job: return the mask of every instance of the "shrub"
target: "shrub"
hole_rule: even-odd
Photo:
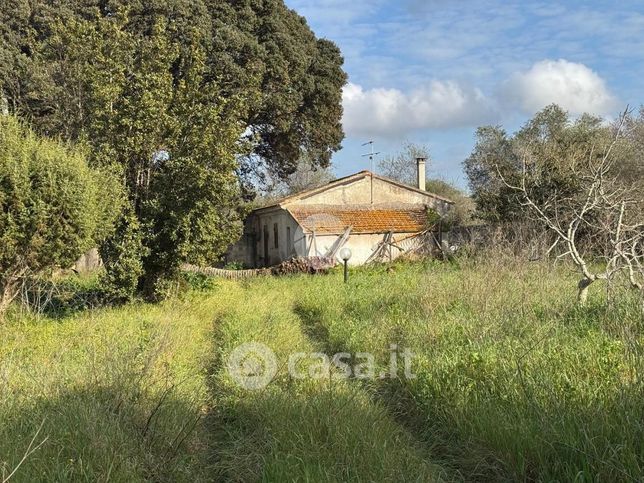
[[[119,189],[115,178],[110,173],[90,168],[82,151],[52,140],[40,138],[13,117],[0,116],[0,247],[0,315],[15,297],[20,285],[27,275],[38,275],[57,267],[68,267],[83,253],[109,234],[115,213],[119,211]]]
[[[475,206],[474,201],[463,191],[449,182],[442,179],[435,178],[427,180],[426,189],[427,191],[447,198],[455,202],[443,222],[443,228],[448,229],[453,226],[457,227],[471,224]]]
[[[135,297],[140,279],[143,273],[143,265],[142,258],[147,253],[143,245],[140,223],[131,209],[126,208],[118,220],[113,235],[106,239],[99,249],[106,270],[101,280],[101,284],[111,302],[129,302]]]

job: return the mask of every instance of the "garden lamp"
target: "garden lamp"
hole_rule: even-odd
[[[339,254],[341,258],[344,262],[344,282],[347,283],[348,281],[348,262],[352,255],[352,254],[351,250],[347,247],[345,247],[341,249]]]

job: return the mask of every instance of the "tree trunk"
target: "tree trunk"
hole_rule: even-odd
[[[13,288],[9,286],[6,286],[1,289],[3,291],[0,295],[0,322],[4,319],[4,314],[13,300],[14,300],[17,294]]]
[[[17,274],[7,277],[3,280],[0,280],[0,321],[2,321],[4,314],[10,305],[20,292],[21,275],[25,274],[25,270]]]
[[[579,281],[578,288],[578,301],[579,305],[583,306],[587,303],[588,292],[590,285],[595,281],[589,278],[585,278]]]
[[[7,99],[2,91],[0,91],[0,115],[5,115],[5,116],[9,114],[9,104]]]

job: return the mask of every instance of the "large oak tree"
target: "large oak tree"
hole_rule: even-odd
[[[283,0],[59,1],[0,1],[0,96],[11,112],[29,120],[38,132],[89,144],[92,162],[100,165],[113,164],[119,167],[130,201],[117,234],[124,240],[111,240],[104,255],[116,258],[106,265],[113,268],[123,256],[122,250],[143,256],[143,285],[158,292],[158,281],[172,275],[183,260],[210,264],[240,232],[241,200],[265,174],[284,179],[296,169],[297,160],[305,156],[313,166],[327,167],[333,152],[339,149],[343,134],[341,126],[341,91],[346,79],[339,50],[333,43],[316,37],[302,17],[284,5]]]

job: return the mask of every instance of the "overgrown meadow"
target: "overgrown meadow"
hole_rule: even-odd
[[[14,311],[0,331],[0,475],[13,481],[447,481],[638,481],[644,474],[644,386],[642,382],[644,325],[637,300],[608,305],[598,284],[586,308],[575,307],[576,275],[566,268],[515,260],[410,263],[353,270],[346,286],[340,272],[313,277],[260,278],[248,281],[194,280],[191,293],[154,306],[141,304],[43,317]],[[348,378],[295,379],[288,374],[286,361],[293,352],[373,353],[378,373],[389,369],[391,344],[413,351],[412,378]],[[273,348],[280,363],[277,376],[265,389],[251,392],[238,386],[227,371],[226,361],[233,348],[250,340]]]

